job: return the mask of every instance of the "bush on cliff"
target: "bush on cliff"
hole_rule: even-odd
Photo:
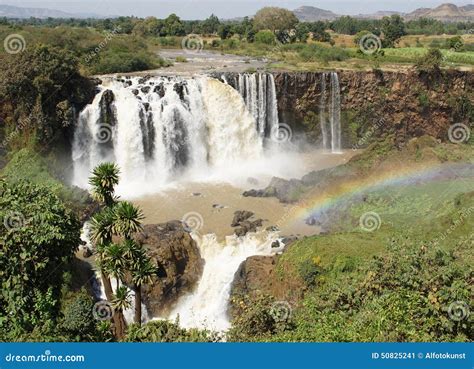
[[[35,185],[26,181],[21,180],[14,183],[0,182],[0,218],[3,222],[0,232],[0,279],[1,283],[0,304],[0,340],[15,340],[24,335],[34,331],[49,334],[54,331],[59,317],[60,298],[64,272],[80,242],[80,224],[76,217],[65,207],[61,200],[46,187]]]

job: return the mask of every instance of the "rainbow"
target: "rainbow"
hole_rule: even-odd
[[[377,172],[369,176],[362,178],[352,178],[325,189],[314,189],[301,201],[288,209],[288,210],[278,223],[288,225],[304,220],[311,216],[317,216],[323,213],[327,210],[347,201],[351,198],[369,191],[375,190],[390,186],[401,186],[416,183],[432,181],[437,178],[443,178],[442,174],[447,172],[448,168],[454,174],[459,164],[451,165],[441,164],[438,162],[415,166],[401,166],[395,169],[382,171]],[[460,165],[465,167],[465,164]]]

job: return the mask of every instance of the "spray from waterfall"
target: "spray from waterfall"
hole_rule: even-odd
[[[320,124],[323,141],[323,148],[330,149],[334,153],[341,153],[341,124],[340,117],[341,113],[340,88],[338,75],[335,71],[330,73],[321,73],[321,89],[319,114],[320,118]],[[329,85],[326,83],[329,75]]]
[[[115,161],[121,169],[121,185],[127,194],[148,185],[152,191],[183,176],[187,172],[204,172],[216,166],[231,166],[244,161],[255,160],[261,157],[263,152],[263,142],[256,125],[255,115],[259,114],[257,97],[252,95],[248,98],[254,108],[249,112],[237,91],[227,84],[212,78],[153,77],[149,78],[105,78],[99,92],[91,104],[80,113],[75,130],[72,154],[74,166],[74,184],[86,188],[88,175],[94,166],[105,161]]]

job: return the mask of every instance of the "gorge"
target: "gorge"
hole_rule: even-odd
[[[270,199],[255,198],[247,202],[240,195],[245,189],[263,185],[276,176],[290,181],[309,172],[343,164],[360,148],[381,135],[375,118],[371,125],[358,127],[358,131],[349,131],[347,110],[377,106],[378,99],[388,99],[387,113],[394,119],[385,121],[384,133],[394,132],[402,144],[404,134],[412,135],[413,125],[396,122],[397,95],[405,92],[404,84],[410,83],[414,76],[386,73],[382,76],[376,73],[334,72],[307,73],[225,73],[202,76],[144,76],[104,77],[93,102],[81,111],[75,128],[72,152],[75,185],[86,189],[88,174],[94,166],[104,161],[115,161],[121,169],[121,183],[118,190],[119,196],[132,199],[144,209],[149,225],[176,219],[190,224],[190,233],[203,261],[202,269],[195,280],[175,295],[166,306],[159,305],[162,292],[144,299],[150,318],[178,318],[183,327],[196,327],[224,331],[229,328],[228,303],[235,274],[244,261],[253,256],[270,257],[282,251],[282,236],[300,236],[316,234],[318,230],[303,223],[292,229],[280,221],[289,210]],[[235,235],[229,225],[234,211],[243,207],[266,219],[260,231],[242,236]],[[438,128],[417,124],[418,134],[432,133],[444,139],[442,119],[449,120],[445,112],[435,108],[429,112],[438,117]],[[313,131],[318,132],[313,141],[303,139],[309,112],[315,112]],[[457,89],[464,89],[466,75],[459,74],[449,81]],[[426,113],[413,106],[412,113],[417,115],[416,120],[426,119]],[[186,272],[178,272],[175,276],[179,279]]]

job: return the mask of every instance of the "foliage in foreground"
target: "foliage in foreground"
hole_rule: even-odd
[[[1,181],[0,186],[0,218],[3,222],[0,231],[0,277],[1,283],[0,306],[0,338],[12,337],[43,328],[47,331],[53,328],[59,317],[61,287],[63,283],[63,275],[80,241],[80,224],[76,217],[65,207],[61,200],[46,187],[35,185],[22,180],[12,184]]]

